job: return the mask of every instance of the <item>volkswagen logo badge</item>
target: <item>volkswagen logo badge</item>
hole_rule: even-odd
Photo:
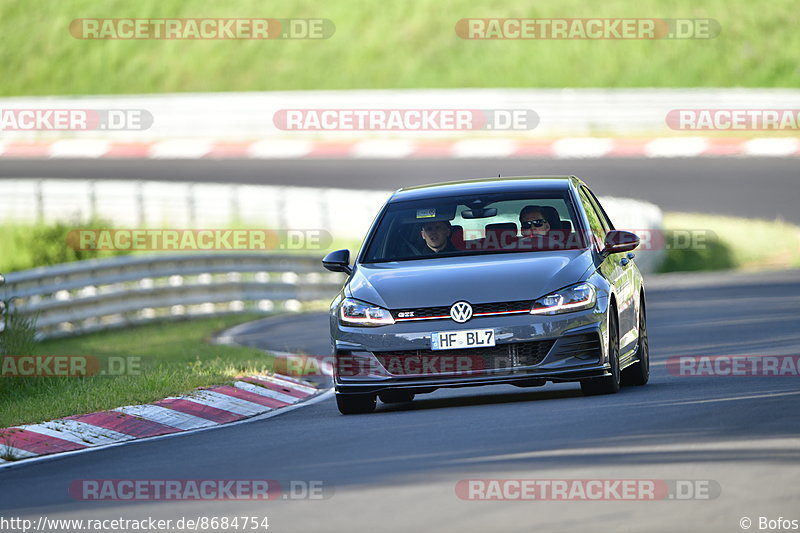
[[[452,305],[450,309],[450,316],[455,322],[460,323],[464,323],[472,318],[473,311],[471,305],[467,302],[463,301],[459,301]]]

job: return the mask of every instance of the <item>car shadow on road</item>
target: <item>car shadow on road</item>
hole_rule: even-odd
[[[477,394],[441,397],[437,397],[425,395],[416,397],[412,402],[395,403],[387,404],[379,402],[377,412],[405,411],[452,408],[483,405],[506,404],[524,402],[535,402],[585,397],[580,390],[579,386],[575,384],[574,388],[544,389],[528,390],[520,389],[520,392],[489,392],[487,387],[487,394]],[[495,386],[490,389],[496,391]]]

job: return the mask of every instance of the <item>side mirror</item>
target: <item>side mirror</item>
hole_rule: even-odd
[[[605,255],[630,251],[636,248],[640,243],[640,238],[635,234],[631,232],[618,230],[612,230],[607,233],[604,243],[606,248],[601,252]]]
[[[348,249],[344,249],[331,252],[324,257],[322,261],[324,267],[328,270],[334,272],[343,272],[349,275],[352,273],[352,269],[349,264],[350,260],[350,253]]]

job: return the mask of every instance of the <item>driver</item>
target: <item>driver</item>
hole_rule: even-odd
[[[448,252],[456,252],[457,250],[449,239],[452,229],[450,222],[446,221],[432,221],[426,222],[422,225],[420,233],[429,250],[435,253]]]

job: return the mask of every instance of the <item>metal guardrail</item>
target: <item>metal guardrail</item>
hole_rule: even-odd
[[[24,179],[0,179],[0,221],[9,220],[16,222],[65,222],[77,227],[98,219],[110,222],[118,228],[148,228],[198,229],[244,227],[277,230],[323,230],[335,238],[362,239],[377,212],[391,195],[391,191],[358,190],[333,188],[221,183],[68,179]],[[340,216],[345,209],[348,216]]]
[[[291,255],[240,253],[186,253],[154,256],[124,256],[105,259],[96,259],[5,274],[5,285],[0,285],[0,300],[7,302],[17,312],[36,315],[39,338],[52,338],[153,321],[192,316],[212,316],[231,313],[285,311],[301,311],[304,303],[332,298],[342,285],[344,275],[325,271],[318,257]]]
[[[52,338],[159,320],[249,312],[302,311],[304,303],[332,298],[342,285],[345,276],[323,270],[320,257],[288,254],[240,253],[189,253],[143,256],[124,256],[83,261],[10,273],[5,276],[5,283],[0,282],[0,312],[13,310],[28,315],[36,315],[39,338]],[[661,228],[661,211],[654,205],[632,200],[609,198],[604,204],[616,211],[617,227],[636,229]],[[663,256],[664,250],[640,251],[637,263],[644,272],[654,271]]]
[[[355,240],[363,238],[380,208],[391,195],[391,191],[353,190],[346,189],[212,183],[176,183],[149,181],[136,182],[68,179],[0,179],[0,213],[17,222],[46,222],[65,221],[80,226],[75,220],[107,220],[119,228],[168,227],[186,229],[227,228],[245,224],[252,228],[267,228],[287,230],[323,230],[335,238]],[[635,230],[661,230],[663,214],[657,206],[648,202],[624,198],[600,197],[601,202],[617,228]],[[664,255],[664,250],[640,251],[638,265],[645,271],[654,272]]]
[[[343,276],[323,270],[319,257],[288,254],[240,253],[189,253],[147,256],[127,256],[78,262],[7,274],[5,285],[0,284],[0,302],[9,303],[22,313],[37,313],[40,337],[54,337],[105,329],[111,327],[191,315],[213,315],[251,311],[293,310],[302,308],[302,303],[332,297],[343,283]],[[37,180],[30,189],[26,180],[0,180],[0,210],[18,221],[34,212],[41,213],[42,221],[67,220],[74,215],[106,217],[118,225],[146,226],[145,221],[158,219],[184,228],[197,226],[195,218],[186,214],[201,210],[205,228],[210,225],[229,226],[237,217],[270,227],[306,229],[315,224],[340,238],[361,238],[390,192],[214,184],[187,184],[187,190],[156,182],[127,183],[62,180]],[[663,213],[656,205],[637,200],[603,197],[602,202],[618,229],[641,230],[661,230]],[[643,272],[654,272],[665,254],[663,249],[637,251],[637,264]],[[330,216],[341,205],[347,205],[347,216]],[[130,202],[129,187],[137,188],[136,201]],[[274,209],[264,209],[266,200],[275,201]],[[68,206],[69,212],[58,212],[58,206]],[[220,202],[221,197],[237,201]]]

